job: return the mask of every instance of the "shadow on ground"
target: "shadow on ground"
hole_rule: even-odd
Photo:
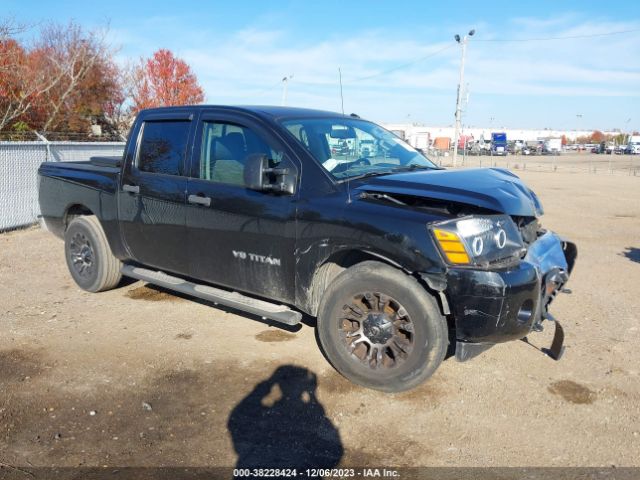
[[[344,453],[338,430],[326,416],[324,409],[316,397],[317,378],[314,373],[304,368],[290,365],[286,365],[278,368],[269,379],[259,383],[233,410],[229,416],[228,427],[238,458],[236,468],[331,468],[337,466]]]
[[[630,260],[635,262],[640,263],[640,248],[632,247],[627,247],[626,250],[621,254]]]
[[[343,457],[344,450],[339,433],[317,398],[317,375],[307,369],[287,364],[274,369],[263,363],[239,364],[233,361],[167,369],[155,367],[146,377],[135,382],[125,379],[106,384],[92,382],[93,374],[71,381],[60,382],[52,377],[61,371],[43,350],[0,350],[0,478],[4,478],[3,465],[23,467],[25,457],[30,461],[27,467],[50,466],[63,467],[109,465],[126,466],[199,465],[231,467],[235,462],[239,467],[284,468],[327,468],[337,466]]]

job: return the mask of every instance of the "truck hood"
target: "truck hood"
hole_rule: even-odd
[[[537,217],[543,213],[539,200],[533,192],[514,174],[505,169],[493,168],[478,168],[459,170],[435,170],[406,172],[367,178],[357,187],[357,191],[377,192],[390,194],[409,195],[472,205],[510,215]]]

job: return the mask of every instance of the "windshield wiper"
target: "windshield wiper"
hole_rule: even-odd
[[[350,180],[359,179],[376,176],[386,175],[391,174],[396,172],[393,170],[384,170],[382,171],[370,171],[366,173],[359,175],[348,177],[340,180]]]
[[[385,193],[369,192],[365,191],[360,193],[359,198],[363,199],[370,198],[381,200],[385,200],[389,202],[394,203],[398,205],[406,206],[406,203],[392,196]]]
[[[431,166],[423,165],[412,164],[412,165],[397,167],[392,170],[395,173],[400,172],[411,171],[427,169],[428,170],[437,169]]]

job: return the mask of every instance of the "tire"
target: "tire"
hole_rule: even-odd
[[[416,279],[398,270],[380,262],[368,261],[356,265],[340,273],[322,296],[318,312],[318,337],[327,358],[337,371],[351,381],[365,387],[388,392],[401,392],[415,387],[430,377],[444,359],[448,344],[448,330],[446,320],[440,312],[437,302]]]
[[[67,265],[72,277],[79,287],[90,292],[98,292],[112,289],[118,285],[122,277],[120,272],[121,262],[113,256],[102,228],[96,217],[92,216],[80,216],[71,221],[65,233],[65,254]]]

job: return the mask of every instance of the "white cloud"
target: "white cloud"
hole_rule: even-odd
[[[428,111],[427,105],[450,105],[447,111],[431,117],[440,121],[451,118],[457,87],[460,51],[453,39],[442,42],[425,42],[391,30],[362,31],[341,35],[331,35],[319,42],[293,36],[284,28],[263,29],[249,25],[228,36],[217,35],[215,28],[207,32],[189,32],[173,38],[173,49],[192,66],[207,94],[207,101],[214,103],[280,103],[283,76],[295,75],[289,83],[289,104],[334,110],[339,108],[338,67],[342,69],[346,104],[350,111],[369,112],[375,117],[395,120],[406,117],[407,113]],[[465,83],[469,83],[470,91],[476,105],[488,105],[488,96],[510,96],[512,104],[523,96],[617,98],[637,99],[640,95],[640,36],[638,32],[619,35],[532,42],[491,42],[498,37],[491,25],[481,24],[469,42]],[[640,29],[640,22],[582,22],[576,14],[567,14],[552,18],[515,18],[506,24],[499,38],[520,39],[592,35],[615,31]],[[149,54],[158,47],[172,48],[172,44],[151,46],[143,32],[114,31],[113,37]],[[453,47],[430,58],[420,60],[449,45]],[[168,19],[153,19],[152,25],[166,24]],[[400,65],[404,68],[376,76]]]
[[[580,21],[579,16],[572,12],[568,12],[561,15],[556,15],[552,17],[545,18],[525,17],[515,17],[510,20],[512,24],[518,27],[529,31],[533,30],[537,31],[541,31],[563,27],[570,23]]]

